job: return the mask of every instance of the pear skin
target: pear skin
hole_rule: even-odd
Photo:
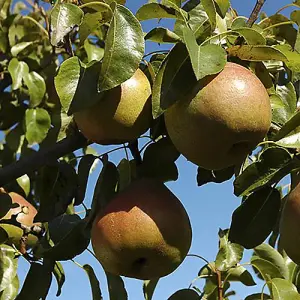
[[[95,255],[105,270],[113,274],[144,280],[166,276],[172,272],[182,263],[188,252],[191,244],[192,234],[191,225],[187,214],[183,206],[177,197],[162,183],[153,179],[141,179],[132,182],[129,186],[114,197],[94,221],[92,229],[91,240]]]

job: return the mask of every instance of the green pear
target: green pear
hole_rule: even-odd
[[[166,276],[172,272],[182,263],[188,252],[191,244],[192,234],[191,225],[187,214],[183,206],[177,197],[162,183],[154,179],[138,179],[132,183],[113,198],[95,220],[92,228],[91,239],[93,248],[95,255],[106,271],[116,275],[120,275],[144,280]]]
[[[152,120],[151,109],[151,86],[145,74],[139,68],[132,77],[119,86],[105,92],[104,97],[100,99],[96,104],[84,110],[74,113],[74,119],[78,127],[84,136],[90,141],[101,144],[119,144],[135,140],[142,134],[150,128]]]
[[[188,160],[203,168],[213,170],[223,169],[227,167],[241,163],[245,158],[264,138],[270,128],[271,120],[271,107],[268,94],[264,86],[258,78],[250,71],[244,67],[234,63],[227,63],[222,71],[218,74],[207,77],[199,81],[197,87],[185,98],[180,100],[170,107],[165,113],[165,121],[167,130],[170,137],[177,150],[183,154]]]

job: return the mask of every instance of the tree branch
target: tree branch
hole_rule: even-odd
[[[0,170],[0,187],[25,174],[30,173],[37,170],[48,163],[52,162],[55,159],[57,159],[69,153],[79,149],[89,144],[86,138],[78,131],[72,135],[60,141],[52,146],[39,151],[27,157],[23,158],[1,169]]]
[[[263,6],[266,0],[257,0],[256,4],[247,22],[247,26],[250,27],[252,27],[256,20],[257,20],[259,13]]]

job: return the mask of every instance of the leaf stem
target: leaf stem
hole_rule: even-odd
[[[41,24],[31,17],[29,16],[23,16],[23,19],[25,19],[29,20],[38,26],[45,35],[48,36],[48,32],[47,31]]]
[[[263,29],[262,32],[264,32],[271,29],[282,26],[287,25],[293,24],[292,25],[296,24],[295,22],[291,21],[285,21],[287,22],[283,22],[275,24],[274,24],[268,27]]]
[[[187,254],[187,257],[195,257],[200,259],[207,263],[209,266],[210,264],[210,262],[208,260],[201,256],[196,254]]]
[[[280,12],[290,7],[293,7],[294,6],[299,8],[299,6],[294,4],[295,3],[291,3],[289,4],[288,4],[280,8],[275,14],[279,14]]]
[[[218,300],[223,300],[223,285],[222,280],[221,271],[217,270],[216,273],[217,277],[218,291]]]
[[[153,51],[148,53],[143,56],[143,58],[144,58],[151,55],[156,54],[163,53],[167,53],[170,51],[168,50],[155,50],[157,51]]]

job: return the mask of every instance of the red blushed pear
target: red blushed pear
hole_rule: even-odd
[[[125,189],[115,196],[98,216],[93,223],[92,232],[92,245],[97,258],[105,270],[113,274],[145,280],[155,278],[166,276],[172,272],[182,263],[188,252],[191,244],[192,234],[191,225],[187,213],[178,198],[162,183],[153,179],[140,179],[133,182]]]
[[[197,165],[206,169],[215,170],[221,169],[241,163],[252,150],[264,139],[271,125],[271,107],[269,97],[266,89],[259,79],[251,71],[240,65],[228,62],[220,73],[212,76],[208,76],[198,82],[198,86],[185,98],[180,100],[169,108],[165,113],[165,122],[168,133],[175,147],[190,161]]]

